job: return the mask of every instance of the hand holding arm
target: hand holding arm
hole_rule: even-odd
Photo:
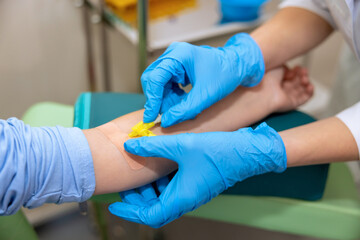
[[[235,90],[239,85],[249,87],[257,85],[263,77],[264,71],[264,64],[260,49],[252,38],[248,34],[242,33],[234,36],[230,39],[223,48],[216,48],[205,46],[196,46],[186,43],[173,43],[160,58],[150,65],[143,74],[141,78],[142,84],[147,100],[145,105],[144,122],[153,122],[159,113],[163,113],[162,120],[162,126],[167,127],[186,120],[192,119],[204,110],[225,97]],[[183,90],[179,88],[179,84],[185,86],[191,83],[192,87],[190,93],[186,94]]]
[[[240,128],[248,126],[265,117],[269,114],[276,111],[285,111],[293,109],[306,101],[312,95],[312,85],[295,69],[289,71],[293,73],[293,78],[284,79],[284,70],[281,68],[270,71],[266,74],[260,84],[252,88],[239,87],[227,97],[213,105],[195,118],[196,119],[186,121],[168,128],[162,128],[157,125],[151,130],[157,135],[171,135],[189,132],[196,133],[219,131],[234,131]],[[170,160],[164,159],[148,159],[146,167],[135,171],[132,171],[117,149],[99,132],[94,129],[84,131],[89,143],[92,152],[95,171],[96,183],[95,194],[100,194],[121,191],[141,186],[146,183],[154,181],[160,177],[163,176],[176,169],[176,164]],[[130,129],[143,118],[143,109],[126,115],[114,120],[110,124],[115,124],[119,126],[118,133],[126,136]],[[124,139],[119,144],[123,146]]]
[[[253,131],[249,129],[241,129],[233,133],[210,133],[187,135],[178,135],[175,144],[171,144],[173,139],[155,139],[150,138],[133,140],[126,143],[127,149],[131,152],[142,155],[152,154],[157,155],[163,155],[170,159],[175,160],[179,165],[179,170],[171,181],[167,183],[165,178],[158,185],[160,196],[157,196],[150,186],[145,187],[138,193],[134,192],[122,194],[124,203],[116,203],[108,207],[112,213],[125,219],[155,227],[159,227],[204,204],[229,186],[248,177],[271,171],[280,172],[287,167],[354,160],[359,159],[360,132],[358,124],[349,129],[349,125],[344,125],[344,114],[339,114],[343,121],[336,117],[323,120],[277,133],[270,128],[263,124]],[[347,110],[357,119],[360,117],[360,103]]]
[[[247,128],[232,132],[220,132],[193,134],[183,134],[171,136],[146,137],[128,140],[125,144],[125,149],[134,154],[149,157],[160,157],[170,159],[176,162],[179,168],[174,177],[158,197],[148,202],[144,199],[136,198],[136,193],[132,192],[132,197],[127,194],[127,198],[137,199],[136,203],[115,203],[108,208],[112,213],[122,218],[155,227],[159,227],[174,220],[184,214],[197,208],[206,203],[232,185],[249,177],[268,172],[283,172],[286,168],[286,157],[284,145],[280,137],[274,130],[263,123],[254,130]]]
[[[251,37],[244,33],[233,36],[223,48],[200,47],[185,43],[173,43],[160,58],[148,67],[141,78],[143,89],[147,99],[144,115],[144,122],[153,122],[159,113],[163,113],[162,126],[166,127],[193,118],[202,111],[231,93],[238,86],[254,86],[259,82],[264,71],[264,66],[268,70],[282,65],[287,61],[308,51],[316,46],[329,36],[333,29],[328,22],[321,17],[305,9],[288,7],[281,10],[270,20],[251,33]],[[193,88],[188,95],[177,84],[187,85],[191,83]]]

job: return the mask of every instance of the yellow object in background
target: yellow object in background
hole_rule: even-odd
[[[196,7],[196,0],[149,0],[149,20],[153,20],[174,15],[179,13],[183,10]],[[110,7],[117,16],[127,23],[133,26],[136,26],[137,17],[137,12],[136,8],[137,4],[137,0],[106,0],[106,4]]]
[[[156,136],[153,132],[149,130],[151,128],[156,125],[155,124],[154,122],[148,123],[143,123],[143,121],[142,121],[138,123],[133,127],[132,126],[132,131],[128,136],[132,138],[136,137],[151,136]]]

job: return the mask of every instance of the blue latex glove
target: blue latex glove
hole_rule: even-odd
[[[263,57],[260,49],[254,40],[247,33],[241,33],[231,37],[224,47],[220,48],[216,48],[205,46],[196,46],[186,43],[174,43],[170,45],[163,55],[148,67],[143,74],[141,78],[143,89],[147,99],[145,106],[144,118],[144,122],[151,122],[155,120],[159,113],[163,113],[162,120],[162,127],[167,127],[186,120],[192,119],[202,111],[223,98],[235,90],[239,85],[249,87],[255,86],[261,81],[265,69]],[[179,83],[183,86],[191,84],[193,89],[187,94],[179,87]]]
[[[169,183],[169,179],[167,175],[154,183],[155,187],[151,184],[147,184],[135,190],[135,189],[130,190],[122,192],[119,193],[119,194],[121,198],[124,203],[133,204],[140,206],[148,207],[152,205],[151,204],[155,203],[158,197],[156,191],[157,190],[161,194]]]
[[[183,134],[167,136],[146,137],[128,140],[125,144],[125,149],[131,153],[147,157],[163,157],[177,162],[179,167],[178,172],[166,187],[162,184],[160,197],[156,196],[151,187],[144,187],[138,193],[133,190],[122,194],[124,201],[112,204],[109,208],[111,213],[127,220],[156,227],[160,227],[201,206],[237,182],[252,176],[269,172],[283,172],[286,168],[286,153],[282,139],[276,131],[263,123],[254,130],[250,128],[246,128],[233,132],[220,132],[193,134]]]

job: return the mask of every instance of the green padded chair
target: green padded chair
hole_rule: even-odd
[[[356,187],[350,172],[345,164],[341,163],[331,164],[324,196],[322,200],[313,202],[282,198],[270,197],[253,197],[245,196],[223,195],[216,198],[209,203],[188,214],[190,216],[246,225],[263,229],[327,239],[360,239],[360,201]],[[71,127],[73,123],[73,107],[54,103],[47,102],[37,104],[31,107],[23,116],[23,120],[32,126],[44,126],[61,125],[67,127]],[[92,200],[96,202],[109,203],[120,200],[117,194],[109,194],[93,197]]]
[[[0,217],[0,239],[3,240],[37,240],[38,238],[36,233],[33,228],[29,223],[26,218],[21,211],[20,211],[15,214],[10,216],[4,216]]]

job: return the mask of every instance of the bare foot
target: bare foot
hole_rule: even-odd
[[[276,112],[282,112],[292,110],[298,107],[303,104],[310,99],[313,94],[314,88],[309,79],[307,69],[297,66],[292,69],[288,69],[287,67],[282,67],[269,71],[265,76],[263,80],[264,88],[268,88],[272,89],[273,103],[274,108]]]

